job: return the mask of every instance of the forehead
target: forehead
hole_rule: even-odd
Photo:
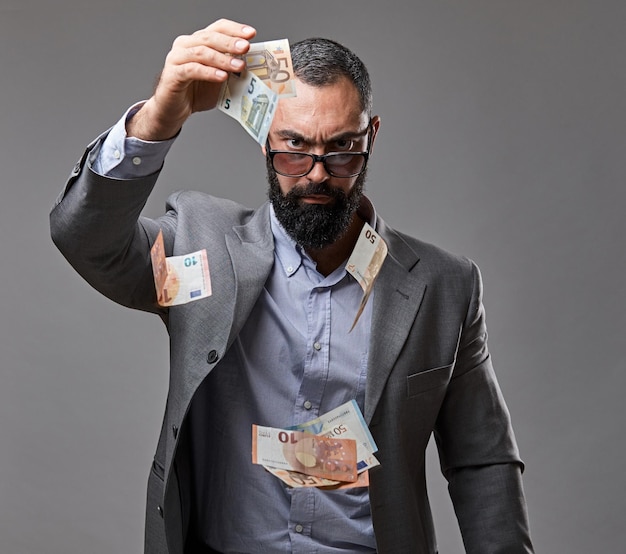
[[[347,131],[360,131],[366,126],[369,118],[367,113],[362,110],[358,93],[356,88],[348,78],[341,78],[335,83],[318,87],[308,85],[296,79],[297,96],[292,98],[281,98],[278,103],[277,109],[270,133],[277,133],[283,131],[296,131],[301,135],[322,141],[326,137]]]

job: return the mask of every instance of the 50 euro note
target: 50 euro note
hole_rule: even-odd
[[[374,284],[388,253],[388,248],[385,242],[375,230],[367,223],[365,223],[356,244],[346,265],[346,270],[357,280],[364,292],[362,299],[350,331],[352,330],[358,321],[365,307],[373,289]]]
[[[274,40],[251,44],[248,52],[243,56],[247,70],[253,73],[258,77],[274,92],[280,97],[291,97],[296,96],[295,78],[288,39]]]
[[[360,410],[354,399],[320,416],[305,423],[296,425],[292,429],[330,438],[355,439],[357,452],[357,472],[361,473],[380,464],[374,455],[378,449]]]
[[[288,40],[281,39],[251,44],[250,49],[242,58],[246,63],[246,68],[241,72],[232,72],[222,87],[217,105],[218,109],[238,121],[241,125],[260,145],[265,146],[269,129],[274,117],[279,97],[290,97],[296,95],[295,82]]]
[[[160,231],[151,249],[152,266],[158,304],[165,307],[183,304],[210,296],[212,293],[207,254],[205,249],[182,256],[166,257],[162,231]]]
[[[252,463],[261,465],[271,468],[295,471],[300,473],[337,481],[355,482],[358,478],[357,465],[356,440],[351,439],[341,439],[318,436],[306,432],[252,425]]]

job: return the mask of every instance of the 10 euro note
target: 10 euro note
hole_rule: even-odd
[[[358,480],[356,442],[352,439],[343,439],[323,437],[304,432],[253,425],[252,430],[252,463],[278,469],[291,470],[301,473],[335,481],[354,482]]]
[[[151,256],[153,272],[158,304],[165,307],[183,304],[208,297],[212,294],[207,254],[205,249],[182,256],[166,257],[162,231],[160,231],[151,250]]]

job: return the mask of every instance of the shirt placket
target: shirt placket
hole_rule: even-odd
[[[331,288],[327,286],[316,286],[310,290],[306,303],[306,350],[302,380],[294,409],[294,423],[306,422],[320,415],[320,408],[329,372],[329,359],[331,308]],[[289,530],[293,552],[311,553],[316,550],[311,540],[312,525],[315,519],[315,492],[310,488],[292,489]]]
[[[294,423],[303,423],[320,415],[319,411],[329,372],[329,357],[331,309],[331,287],[315,287],[310,291],[306,304],[306,318],[307,322],[306,341],[306,351],[304,363],[302,380],[294,409]]]

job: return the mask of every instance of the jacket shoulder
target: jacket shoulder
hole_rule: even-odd
[[[422,272],[426,272],[432,275],[445,275],[449,276],[456,275],[470,278],[478,269],[475,263],[465,256],[450,252],[441,247],[414,237],[391,227],[381,220],[379,224],[379,230],[382,236],[386,241],[391,255],[406,266],[409,271],[417,269]]]
[[[168,198],[166,204],[167,210],[182,214],[196,215],[206,217],[208,213],[212,218],[217,214],[227,220],[232,224],[244,224],[254,215],[257,210],[249,208],[229,199],[217,197],[204,192],[189,190],[173,192]]]

